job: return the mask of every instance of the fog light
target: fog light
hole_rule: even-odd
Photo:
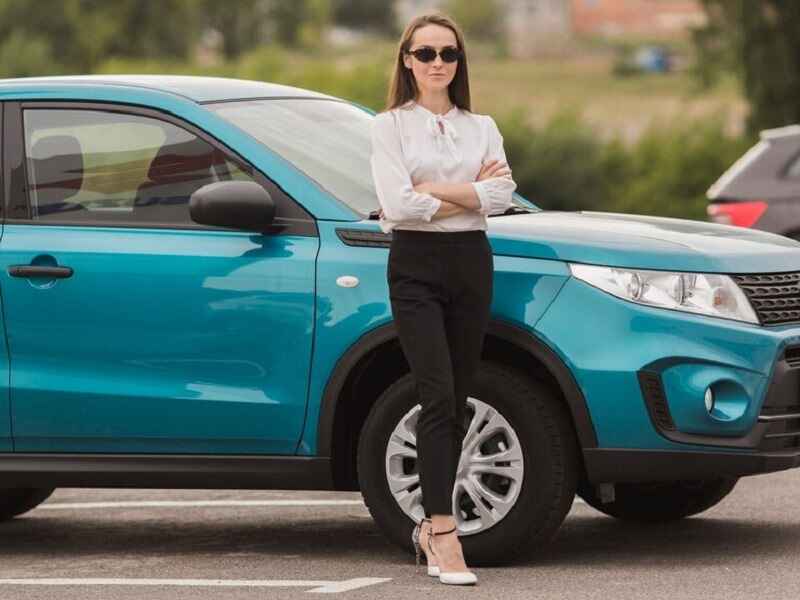
[[[713,410],[715,401],[714,400],[714,395],[710,387],[706,389],[705,396],[705,406],[709,414]]]

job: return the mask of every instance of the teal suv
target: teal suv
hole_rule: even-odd
[[[410,529],[422,516],[415,435],[420,406],[392,321],[386,278],[390,236],[380,231],[369,165],[371,111],[351,102],[306,90],[245,80],[157,76],[74,76],[0,80],[2,228],[0,232],[0,378],[0,519],[10,519],[41,503],[57,487],[105,487],[360,490],[376,523],[392,541],[410,550]],[[800,457],[800,242],[766,232],[713,223],[610,213],[545,211],[518,195],[511,208],[488,219],[496,273],[492,317],[468,406],[468,426],[451,502],[469,562],[485,565],[546,547],[567,514],[576,494],[600,511],[620,519],[661,522],[700,513],[727,496],[739,477],[797,467]]]

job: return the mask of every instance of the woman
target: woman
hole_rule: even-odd
[[[425,551],[429,574],[438,576],[443,583],[474,584],[478,578],[467,570],[453,514],[452,495],[465,429],[466,397],[479,362],[492,299],[494,258],[486,234],[488,214],[501,213],[511,205],[511,194],[516,187],[506,162],[502,138],[492,117],[471,113],[466,54],[462,32],[452,20],[442,14],[426,14],[413,19],[402,34],[386,110],[375,116],[372,127],[371,169],[380,205],[380,226],[383,232],[393,232],[387,269],[391,306],[400,343],[414,377],[421,405],[416,434],[421,489],[425,518],[411,532],[419,565],[420,545]]]

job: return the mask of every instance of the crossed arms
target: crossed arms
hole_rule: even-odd
[[[512,194],[516,187],[511,175],[503,148],[503,139],[493,119],[489,117],[490,130],[489,147],[480,170],[474,181],[460,183],[438,182],[424,182],[413,184],[403,161],[399,138],[392,113],[383,113],[373,120],[371,167],[376,189],[381,206],[381,215],[393,221],[416,222],[447,217],[464,212],[473,211],[486,215],[503,211],[511,205]]]

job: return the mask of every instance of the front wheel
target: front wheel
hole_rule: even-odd
[[[711,480],[654,482],[646,483],[615,483],[615,501],[608,503],[602,503],[594,488],[584,483],[579,486],[578,493],[590,506],[605,514],[623,520],[651,523],[667,522],[684,518],[705,511],[718,503],[732,491],[739,478],[716,478]]]
[[[34,508],[46,500],[53,492],[55,488],[12,488],[4,489],[0,488],[0,522],[9,520]]]
[[[470,564],[487,565],[503,564],[542,548],[555,536],[573,502],[580,462],[577,443],[568,410],[548,385],[516,370],[484,362],[476,374],[472,391],[467,400],[467,425],[453,491],[452,506],[465,557]],[[412,375],[407,373],[384,391],[370,411],[359,438],[357,461],[360,488],[366,504],[378,527],[399,546],[412,550],[410,534],[414,524],[424,516],[417,463],[416,424],[420,409]]]

